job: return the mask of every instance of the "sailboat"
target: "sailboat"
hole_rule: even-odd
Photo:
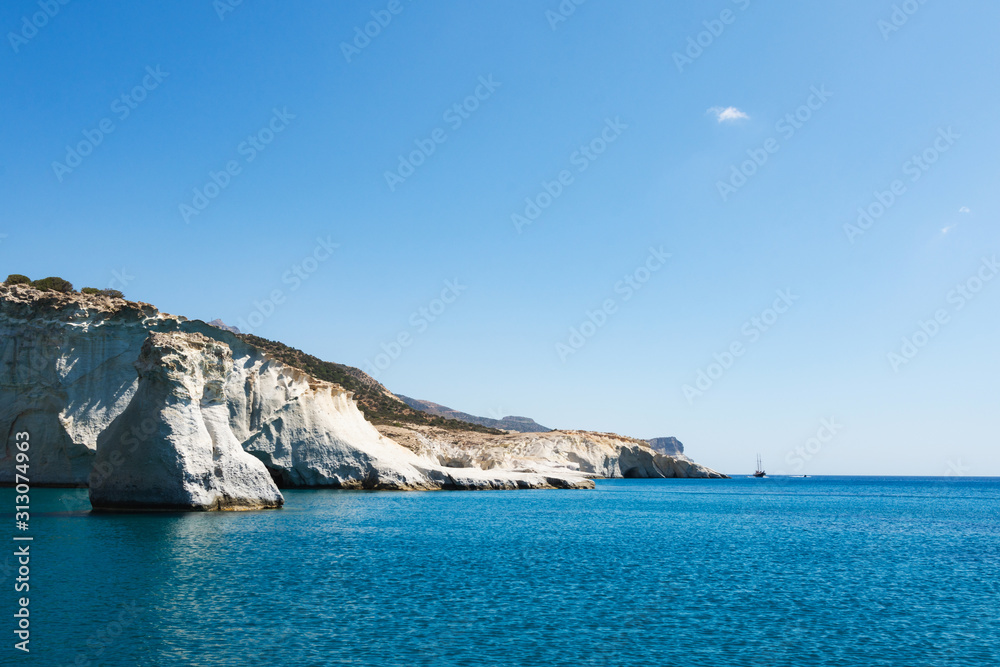
[[[758,453],[757,458],[757,463],[756,470],[753,476],[757,478],[762,478],[766,476],[766,472],[762,469],[762,465],[760,456]]]

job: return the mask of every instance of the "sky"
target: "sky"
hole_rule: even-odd
[[[719,0],[686,3],[529,0],[522,2],[433,3],[407,0],[338,3],[216,0],[164,3],[9,0],[0,9],[0,273],[64,277],[77,286],[112,287],[171,314],[225,322],[327,359],[364,368],[393,391],[483,416],[525,415],[548,427],[612,432],[645,438],[676,435],[695,460],[727,473],[751,472],[758,452],[772,474],[1000,475],[998,213],[999,5],[983,0],[956,3],[880,0],[819,3]]]

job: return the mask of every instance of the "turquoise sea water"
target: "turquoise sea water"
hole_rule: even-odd
[[[766,480],[600,480],[595,491],[383,493],[289,490],[284,510],[254,513],[91,515],[85,489],[32,490],[31,650],[28,657],[13,649],[14,571],[0,568],[4,624],[0,664],[71,665],[672,665],[762,665],[915,666],[1000,665],[1000,479],[775,478]],[[4,489],[1,498],[13,510],[13,489]]]

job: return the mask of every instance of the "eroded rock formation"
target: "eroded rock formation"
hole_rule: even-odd
[[[618,436],[561,431],[503,436],[415,427],[377,429],[365,419],[349,391],[283,363],[234,334],[205,323],[160,313],[152,305],[104,296],[42,292],[26,286],[1,285],[0,290],[0,431],[6,438],[0,450],[0,484],[14,480],[13,431],[29,430],[32,441],[32,483],[40,485],[93,485],[94,505],[108,508],[138,505],[185,506],[201,509],[272,507],[281,502],[276,486],[382,489],[464,489],[591,488],[593,477],[713,477],[719,475],[684,458],[659,455],[642,441]]]
[[[137,388],[125,410],[98,436],[94,472],[90,478],[90,499],[94,509],[162,509],[237,510],[281,507],[284,500],[261,461],[245,451],[231,429],[225,386],[234,364],[229,346],[196,333],[149,333],[135,366],[138,376]]]
[[[726,476],[692,461],[683,455],[667,456],[653,450],[646,441],[610,434],[579,431],[551,431],[543,433],[515,433],[503,435],[448,431],[431,426],[381,426],[382,432],[420,455],[450,467],[511,470],[523,473],[550,474],[576,474],[591,478],[722,478]]]

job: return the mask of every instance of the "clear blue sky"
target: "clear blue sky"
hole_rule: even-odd
[[[51,3],[49,18],[36,1],[10,0],[0,10],[0,198],[0,272],[65,276],[77,286],[107,286],[122,273],[125,295],[189,317],[259,323],[254,332],[335,361],[364,367],[401,335],[408,344],[377,377],[393,390],[477,414],[525,414],[548,426],[681,438],[694,458],[726,472],[747,472],[760,451],[769,470],[818,474],[999,474],[1000,279],[978,285],[982,261],[999,253],[998,6],[990,1],[913,3],[893,18],[893,1],[818,3],[713,0],[693,3],[587,1],[557,21],[558,0],[437,4],[410,0],[338,3],[247,0],[225,12],[223,3]],[[844,230],[864,207],[880,213],[876,190],[889,205],[861,234]],[[607,304],[609,311],[580,348],[570,332]],[[921,346],[904,365],[889,361],[915,333]],[[946,322],[924,341],[919,324],[942,310]],[[705,392],[691,397],[700,370],[718,377]],[[345,49],[374,17],[389,23]],[[425,146],[412,175],[399,158],[419,149]],[[765,163],[743,167],[752,177],[729,179],[752,154]],[[730,364],[723,353],[736,342],[743,353]],[[973,300],[952,291],[972,279]],[[525,198],[547,206],[536,217]],[[711,368],[717,353],[730,368]],[[512,214],[536,218],[515,226]],[[836,433],[820,430],[833,417]]]

